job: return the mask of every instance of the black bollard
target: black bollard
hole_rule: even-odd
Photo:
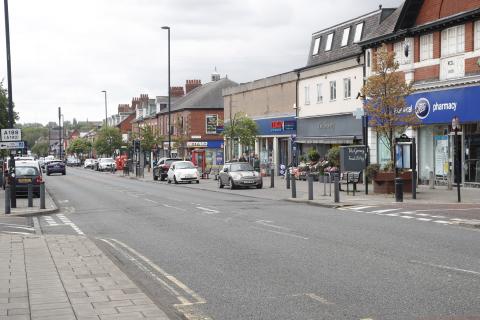
[[[339,203],[340,201],[340,188],[339,177],[340,176],[336,175],[334,177],[334,201],[335,203]]]
[[[290,168],[287,168],[286,175],[286,188],[289,189],[290,189]]]
[[[274,173],[274,169],[271,169],[271,183],[270,188],[274,188],[274,177],[275,179]]]
[[[28,207],[33,207],[33,186],[30,182],[28,185]]]
[[[402,178],[395,178],[395,201],[398,202],[403,202],[403,182]]]
[[[16,208],[16,182],[14,177],[11,177],[11,186],[10,190],[11,208]]]
[[[291,186],[292,198],[296,198],[296,177],[293,175],[291,178]]]
[[[44,209],[46,208],[45,201],[45,183],[43,182],[41,182],[40,187],[40,209]]]
[[[10,202],[10,187],[11,186],[7,185],[5,187],[5,214],[9,214],[11,213]]]
[[[416,195],[416,186],[417,174],[416,170],[413,170],[412,175],[412,199],[416,199],[417,198]]]
[[[308,179],[308,200],[313,200],[313,176],[312,174],[308,174],[307,181]]]

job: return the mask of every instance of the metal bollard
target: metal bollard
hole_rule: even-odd
[[[331,198],[332,194],[331,192],[332,188],[332,179],[331,174],[328,175],[329,191],[329,195]]]
[[[11,208],[16,208],[16,183],[15,178],[12,177],[11,182],[10,194]]]
[[[395,201],[398,202],[403,202],[403,182],[402,178],[395,178]]]
[[[416,191],[417,181],[417,173],[418,172],[414,171],[412,173],[412,199],[416,199],[417,198],[416,193],[417,189]]]
[[[9,214],[11,213],[10,202],[10,187],[11,186],[7,185],[5,187],[5,214]]]
[[[313,177],[310,173],[307,177],[308,183],[308,200],[313,200]]]
[[[40,187],[40,209],[44,209],[46,208],[45,201],[45,183],[43,182],[41,182]]]
[[[30,182],[28,185],[28,207],[33,207],[33,186]]]
[[[323,178],[323,183],[324,187],[323,190],[324,188],[323,196],[326,196],[326,185],[327,175],[324,175]]]
[[[275,179],[274,173],[274,169],[271,169],[271,183],[270,188],[274,188],[274,177]]]
[[[435,189],[435,178],[434,173],[435,172],[431,171],[429,173],[429,189]]]
[[[290,189],[290,168],[287,168],[286,175],[286,188],[289,189]]]
[[[293,175],[291,181],[291,186],[292,198],[296,198],[296,179],[295,175]]]
[[[340,201],[340,190],[339,186],[340,186],[339,180],[339,176],[337,175],[335,175],[334,178],[334,201],[335,203],[339,203]]]

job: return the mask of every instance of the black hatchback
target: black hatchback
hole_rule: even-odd
[[[67,174],[66,173],[66,167],[64,162],[60,160],[53,160],[55,161],[50,161],[46,166],[46,175],[48,176],[53,173],[60,173],[63,175]]]
[[[15,185],[16,194],[21,195],[28,195],[28,185],[32,183],[33,189],[33,193],[38,197],[40,193],[40,185],[42,181],[42,174],[38,166],[28,165],[15,165],[15,179],[16,187]]]

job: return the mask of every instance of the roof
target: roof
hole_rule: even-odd
[[[361,44],[372,39],[380,37],[394,32],[400,15],[403,9],[405,3],[402,3],[393,13],[386,18],[379,24],[377,28],[375,28],[368,34],[365,37],[362,41]]]
[[[358,55],[362,53],[362,48],[358,43],[354,43],[355,30],[357,25],[363,23],[363,27],[361,40],[365,38],[365,36],[377,29],[381,22],[388,18],[396,9],[390,8],[383,8],[363,15],[312,34],[308,61],[306,68],[339,60]],[[343,31],[348,28],[350,30],[346,46],[342,46]],[[331,50],[325,51],[328,35],[333,33],[333,38]],[[314,54],[315,43],[318,38],[320,38],[318,54]]]
[[[222,94],[222,89],[238,85],[237,83],[227,78],[222,78],[222,79],[204,84],[192,90],[184,96],[172,102],[171,111],[187,109],[224,109],[224,102]],[[169,111],[165,109],[160,111],[159,113],[164,113]]]

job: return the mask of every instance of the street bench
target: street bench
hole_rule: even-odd
[[[346,183],[347,187],[347,194],[349,194],[349,184],[353,184],[353,195],[355,195],[356,187],[357,183],[359,183],[361,175],[361,171],[349,171],[345,172],[342,172],[340,176],[340,184],[342,183]]]

